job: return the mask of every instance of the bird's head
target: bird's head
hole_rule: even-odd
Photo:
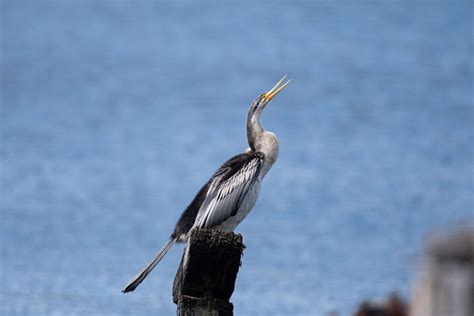
[[[260,109],[260,113],[272,99],[288,85],[291,80],[286,81],[283,85],[282,82],[286,79],[286,74],[284,77],[273,86],[273,88],[268,91],[263,93],[256,98],[251,107],[251,110],[255,111]]]
[[[270,156],[274,157],[273,161],[275,161],[278,150],[278,142],[275,135],[273,133],[265,131],[260,122],[260,117],[265,107],[275,96],[287,86],[290,80],[282,84],[286,77],[286,74],[282,79],[275,84],[272,89],[258,96],[252,104],[248,113],[247,122],[247,135],[249,144],[252,151],[261,151]]]

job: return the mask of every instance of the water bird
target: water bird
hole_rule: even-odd
[[[249,146],[244,152],[231,158],[223,164],[200,190],[179,218],[169,239],[152,260],[134,277],[127,284],[121,292],[125,293],[133,291],[149,274],[162,259],[175,243],[182,243],[186,242],[190,231],[195,228],[205,228],[232,232],[236,227],[246,216],[254,206],[260,193],[261,182],[278,157],[278,140],[275,134],[265,130],[261,124],[260,119],[263,111],[269,102],[282,90],[287,86],[290,80],[282,84],[286,77],[285,75],[273,88],[257,97],[251,105],[247,117],[246,127]]]

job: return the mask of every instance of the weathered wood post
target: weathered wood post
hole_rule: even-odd
[[[215,316],[233,316],[233,305],[229,301],[234,289],[235,282],[240,263],[242,253],[244,248],[241,235],[227,232],[200,229],[191,231],[189,243],[186,247],[174,281],[173,290],[173,300],[177,307],[177,315],[184,316],[210,315]]]

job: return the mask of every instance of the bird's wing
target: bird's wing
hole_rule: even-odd
[[[259,173],[264,161],[264,154],[260,152],[255,152],[251,153],[245,153],[237,156],[230,160],[219,169],[211,179],[209,189],[206,197],[199,210],[194,227],[209,228],[219,225],[229,217],[234,216],[240,208],[241,204],[252,185],[257,181]]]

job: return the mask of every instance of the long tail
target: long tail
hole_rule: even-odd
[[[162,259],[175,243],[176,242],[174,239],[170,239],[160,250],[157,254],[154,259],[150,261],[146,267],[133,278],[127,284],[122,291],[124,293],[130,292],[135,290],[135,289],[148,275]]]

